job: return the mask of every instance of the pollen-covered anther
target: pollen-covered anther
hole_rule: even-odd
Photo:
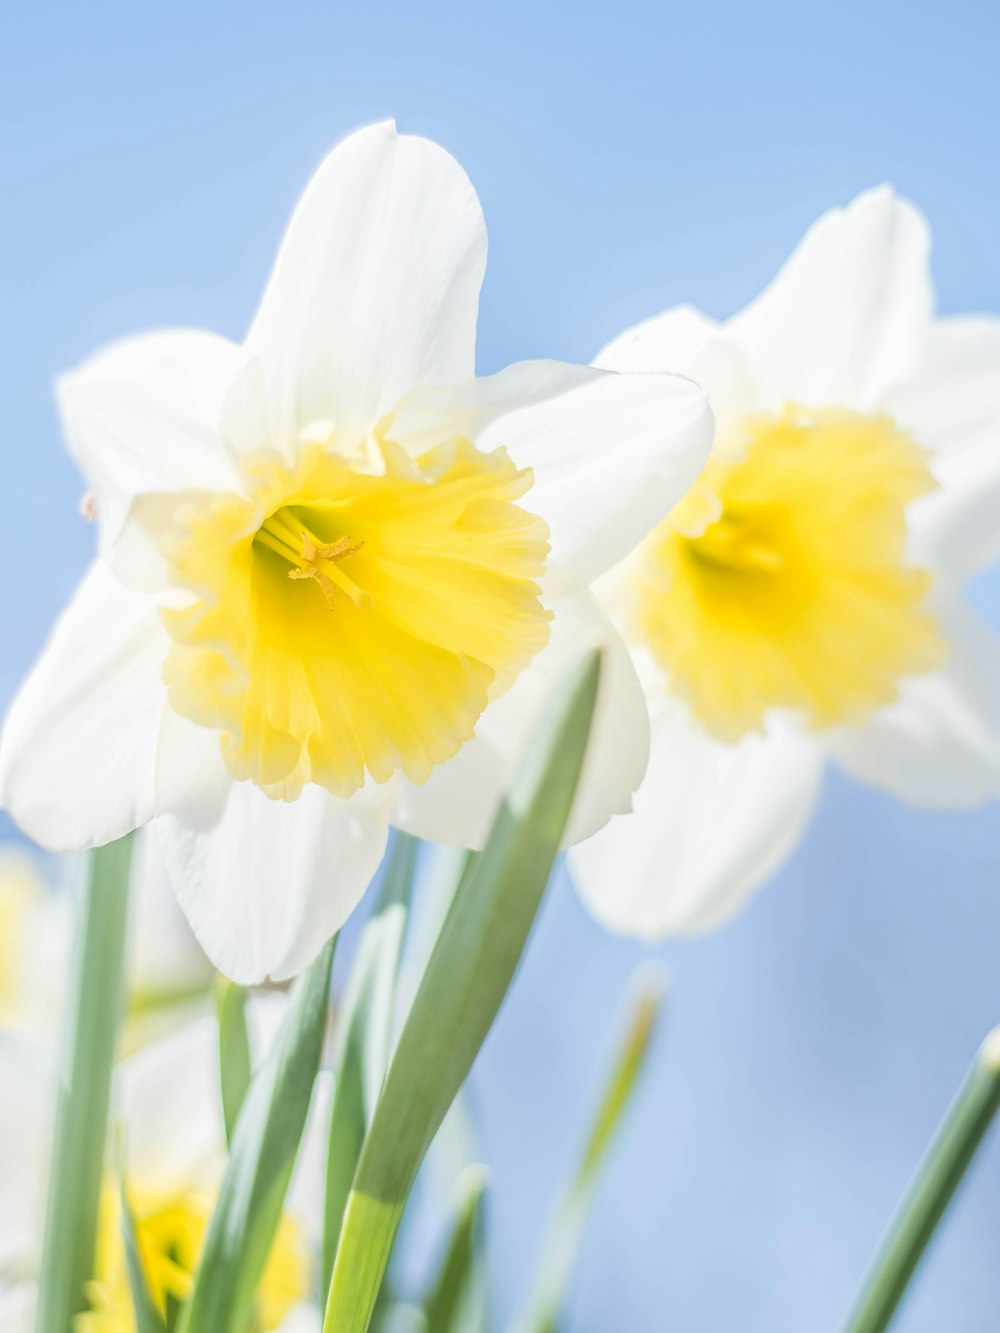
[[[330,543],[317,545],[309,533],[302,530],[302,562],[300,567],[290,570],[287,576],[291,579],[315,578],[332,610],[336,608],[335,593],[337,585],[361,608],[371,604],[372,597],[338,569],[333,576],[323,568],[324,563],[336,564],[355,554],[364,547],[364,541],[354,541],[349,535]]]

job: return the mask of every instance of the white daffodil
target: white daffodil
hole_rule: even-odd
[[[730,914],[790,851],[813,809],[825,760],[833,759],[853,776],[921,806],[970,807],[1000,793],[1000,646],[961,598],[961,582],[1000,556],[1000,320],[983,317],[934,319],[927,225],[915,207],[881,187],[820,218],[771,285],[741,313],[721,325],[684,306],[629,330],[603,350],[596,364],[621,370],[688,372],[707,388],[718,421],[715,452],[700,482],[638,550],[602,583],[602,595],[629,641],[647,691],[652,725],[651,762],[634,807],[570,854],[585,901],[607,926],[646,937],[709,928]]]
[[[460,166],[438,146],[382,124],[349,136],[324,162],[294,214],[261,305],[242,347],[205,332],[164,332],[115,344],[62,381],[60,397],[68,443],[93,487],[101,551],[11,710],[0,742],[0,798],[30,836],[56,850],[100,844],[154,818],[176,890],[200,940],[219,968],[243,982],[295,974],[348,915],[381,859],[390,820],[417,834],[475,847],[487,829],[514,758],[573,653],[591,642],[608,644],[595,732],[570,834],[579,838],[628,805],[646,764],[649,730],[642,693],[623,648],[589,594],[589,583],[623,557],[673,506],[702,468],[710,446],[711,416],[700,390],[679,376],[628,376],[545,361],[474,380],[474,332],[487,243],[479,202]]]
[[[24,845],[0,844],[0,1026],[46,1040],[56,1031],[65,1000],[65,989],[71,966],[76,897],[71,884],[83,870],[82,864],[45,864]],[[156,839],[147,831],[138,835],[133,859],[129,921],[128,976],[131,1043],[152,1032],[187,1009],[185,1003],[207,994],[214,971],[197,943],[171,889]]]
[[[218,1032],[214,1017],[191,1023],[118,1064],[115,1073],[113,1114],[123,1129],[129,1194],[149,1289],[160,1310],[187,1297],[227,1158],[218,1079]],[[54,1086],[50,1071],[38,1049],[0,1035],[0,1325],[6,1333],[30,1330],[35,1308],[51,1136]],[[320,1229],[328,1078],[323,1074],[276,1240],[258,1291],[256,1327],[263,1333],[296,1333],[319,1325],[315,1312],[316,1266]],[[118,1173],[110,1172],[102,1200],[94,1278],[88,1288],[89,1312],[76,1320],[76,1333],[134,1333],[135,1325],[120,1225]],[[275,996],[253,1002],[248,1010],[254,1047],[262,1057],[275,1032],[285,998]]]

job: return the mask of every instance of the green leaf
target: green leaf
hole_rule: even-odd
[[[215,991],[219,1036],[220,1083],[227,1142],[231,1147],[238,1115],[251,1081],[252,1063],[246,1017],[246,991],[240,986],[221,976],[217,980]]]
[[[77,917],[74,958],[66,1010],[63,1057],[64,1076],[59,1089],[35,1329],[37,1333],[68,1333],[75,1316],[86,1309],[85,1285],[93,1276],[97,1226],[103,1180],[112,1066],[124,1000],[124,950],[126,933],[131,842],[130,836],[91,852]]]
[[[468,1072],[509,987],[527,941],[568,819],[585,751],[598,685],[599,656],[594,652],[576,670],[536,732],[495,821],[484,851],[470,861],[437,941],[399,1039],[363,1148],[343,1221],[325,1315],[324,1333],[366,1333],[404,1205],[428,1147]]]
[[[904,1198],[845,1324],[845,1333],[882,1333],[889,1325],[913,1275],[948,1206],[1000,1106],[1000,1026],[985,1038],[960,1090],[942,1122]]]
[[[435,1283],[424,1303],[427,1333],[469,1333],[478,1325],[470,1313],[477,1281],[481,1280],[480,1265],[481,1241],[485,1193],[489,1179],[489,1172],[477,1163],[465,1168],[458,1182],[459,1201],[452,1230]]]
[[[526,1312],[515,1326],[517,1333],[555,1333],[602,1167],[633,1094],[648,1054],[665,992],[661,975],[641,968],[630,1016],[603,1092],[578,1170],[544,1245],[533,1290],[528,1300]]]
[[[165,1323],[159,1312],[149,1288],[142,1260],[135,1219],[128,1194],[125,1172],[124,1154],[119,1152],[119,1186],[121,1213],[121,1225],[128,1277],[137,1333],[167,1333]]]
[[[227,1167],[207,1233],[190,1301],[179,1323],[185,1333],[243,1333],[252,1320],[255,1293],[278,1227],[298,1148],[305,1128],[315,1079],[320,1065],[327,1022],[329,982],[335,943],[334,937],[294,985],[275,1045],[251,1083],[236,1127]]]
[[[371,1119],[389,1060],[396,982],[417,856],[417,841],[408,835],[397,832],[390,852],[378,904],[364,929],[341,1010],[341,1048],[337,1065],[330,1126],[324,1216],[322,1290],[328,1289],[342,1221],[366,1130]]]

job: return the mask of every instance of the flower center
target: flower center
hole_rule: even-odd
[[[182,1302],[189,1296],[214,1201],[210,1193],[200,1190],[170,1195],[160,1191],[136,1190],[131,1198],[141,1261],[148,1289],[169,1332],[175,1327]],[[136,1327],[121,1229],[121,1216],[117,1185],[107,1184],[102,1195],[94,1277],[87,1290],[90,1310],[75,1319],[74,1333],[135,1333]],[[311,1276],[305,1241],[298,1224],[285,1215],[282,1220],[258,1289],[254,1321],[249,1328],[277,1329],[293,1308],[307,1298]]]
[[[330,542],[323,542],[303,526],[304,518],[289,507],[283,507],[266,520],[254,538],[254,542],[276,553],[292,565],[287,576],[292,579],[313,578],[318,583],[331,609],[335,609],[335,590],[339,588],[360,608],[371,604],[371,596],[362,590],[342,571],[337,568],[338,564],[357,553],[364,545],[363,541],[355,542],[347,535]]]
[[[743,423],[745,449],[739,459],[714,458],[698,486],[646,543],[635,582],[637,629],[669,676],[672,691],[685,698],[711,733],[729,742],[762,725],[770,709],[793,709],[814,729],[856,721],[895,698],[901,677],[935,669],[943,659],[944,645],[926,601],[931,578],[906,560],[906,505],[934,486],[922,451],[888,419],[833,409],[810,411],[789,407],[780,415],[763,415]]]
[[[548,527],[515,503],[531,487],[531,473],[516,469],[502,448],[487,455],[461,437],[414,458],[383,438],[379,471],[312,445],[290,467],[270,453],[245,465],[245,495],[197,497],[187,504],[171,536],[160,541],[176,584],[191,594],[188,605],[161,612],[173,643],[164,671],[172,707],[183,716],[220,731],[223,757],[233,778],[253,781],[272,797],[294,800],[306,782],[316,782],[338,796],[350,796],[369,776],[382,783],[398,772],[419,783],[472,737],[478,716],[547,642],[550,613],[542,607],[539,584],[548,552]]]

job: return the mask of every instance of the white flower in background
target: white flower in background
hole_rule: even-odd
[[[648,694],[652,732],[651,762],[631,815],[622,816],[570,854],[573,872],[588,906],[609,927],[652,938],[711,927],[729,915],[793,847],[813,808],[824,763],[830,757],[855,777],[924,807],[970,807],[1000,793],[1000,646],[961,598],[961,583],[1000,556],[1000,320],[984,317],[934,319],[927,226],[915,208],[882,187],[819,219],[772,284],[744,311],[721,325],[684,306],[633,328],[605,348],[596,364],[621,370],[687,372],[707,388],[717,420],[716,449],[699,483],[646,542],[601,584],[601,595],[627,637]]]
[[[154,818],[176,891],[203,945],[221,969],[244,983],[298,972],[348,915],[380,862],[390,820],[417,834],[470,847],[482,841],[517,753],[574,654],[594,642],[608,645],[595,729],[569,835],[581,838],[628,805],[649,753],[645,701],[626,654],[588,588],[658,523],[701,470],[710,447],[711,416],[701,391],[682,377],[619,374],[549,362],[521,363],[487,379],[473,379],[475,327],[487,232],[475,192],[456,162],[438,146],[381,124],[350,136],[325,161],[297,208],[244,346],[201,332],[158,333],[112,345],[62,382],[60,396],[68,442],[94,488],[101,552],[12,708],[0,744],[0,798],[27,833],[54,850],[100,844]]]
[[[65,942],[62,931],[51,929],[51,918],[59,915],[50,911],[52,895],[44,879],[37,858],[26,848],[9,844],[0,847],[0,1028],[15,1027],[30,1031],[35,1025],[36,1014],[44,1013],[49,1017],[58,1011],[58,1002],[50,1007],[44,996],[44,990],[60,972],[65,975]],[[49,951],[54,940],[59,940],[55,948],[56,966],[51,968]]]
[[[0,843],[0,1027],[48,1040],[58,1028],[72,963],[76,900],[75,881],[84,870],[83,864],[40,857],[23,845]],[[137,835],[132,867],[127,958],[131,1041],[151,1033],[168,1014],[175,1015],[183,1004],[206,994],[215,973],[181,912],[171,888],[156,839],[146,832]]]
[[[227,1156],[218,1073],[218,1032],[214,1018],[205,1017],[179,1029],[118,1064],[115,1073],[113,1115],[123,1128],[130,1198],[149,1288],[160,1309],[188,1294]],[[0,1325],[6,1333],[28,1333],[32,1325],[40,1260],[53,1102],[51,1075],[38,1049],[0,1035]],[[323,1167],[329,1082],[322,1074],[277,1238],[258,1291],[259,1333],[295,1332],[320,1326],[313,1304],[322,1209]],[[94,1280],[89,1289],[90,1312],[77,1320],[77,1333],[135,1333],[120,1224],[117,1175],[110,1172],[102,1202]],[[285,999],[277,996],[251,1002],[248,1012],[255,1051],[262,1057],[275,1033]]]

